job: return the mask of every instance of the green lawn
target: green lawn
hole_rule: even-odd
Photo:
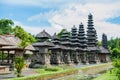
[[[103,74],[100,76],[92,80],[119,80],[116,75],[109,73],[111,72],[106,72],[108,73]]]

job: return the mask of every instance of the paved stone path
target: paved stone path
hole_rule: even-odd
[[[15,78],[16,76],[14,73],[16,72],[12,72],[9,74],[0,75],[0,80],[8,79],[11,78]],[[34,75],[37,74],[39,73],[37,73],[32,69],[25,69],[27,70],[23,70],[22,75],[27,76],[33,75],[34,73]]]

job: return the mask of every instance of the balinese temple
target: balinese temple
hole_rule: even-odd
[[[0,50],[2,57],[2,59],[0,61],[0,65],[9,65],[7,66],[11,65],[10,66],[14,63],[16,57],[21,56],[25,57],[27,55],[31,54],[32,56],[32,52],[29,51],[33,51],[35,49],[31,46],[33,45],[30,45],[28,46],[24,49],[20,47],[18,47],[18,43],[19,45],[21,41],[22,40],[17,37],[18,36],[12,35],[0,35]],[[6,58],[4,57],[6,54]]]
[[[110,53],[108,49],[107,38],[108,37],[104,34],[103,33],[102,40],[102,46],[97,46],[97,33],[94,27],[93,20],[93,15],[89,13],[88,18],[87,32],[85,35],[84,25],[81,23],[78,28],[75,26],[74,25],[71,29],[71,32],[69,32],[66,30],[63,31],[61,39],[60,37],[59,39],[56,33],[51,37],[49,33],[48,33],[44,30],[38,34],[37,33],[36,37],[38,40],[37,42],[32,45],[35,47],[36,51],[34,51],[33,58],[32,57],[31,67],[37,67],[41,65],[52,64],[67,64],[82,63],[87,64],[92,63],[109,62],[110,60],[109,55]]]

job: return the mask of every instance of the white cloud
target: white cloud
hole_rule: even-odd
[[[29,16],[28,21],[41,21],[48,20],[54,16],[57,12],[58,11],[48,11],[50,12],[40,13],[38,14],[30,17]]]
[[[106,22],[107,19],[114,18],[120,16],[120,7],[119,9],[120,2],[116,2],[118,3],[111,3],[107,4],[101,3],[97,3],[91,4],[93,3],[88,3],[83,5],[79,4],[71,4],[67,7],[69,8],[67,8],[62,11],[60,12],[62,13],[57,14],[51,18],[51,22],[52,24],[55,23],[62,25],[65,25],[60,27],[66,28],[70,30],[73,25],[77,25],[78,28],[79,23],[82,22],[83,22],[85,26],[85,30],[87,27],[87,16],[90,12],[93,13],[95,28],[97,30],[99,41],[101,38],[102,33],[106,33],[107,34],[109,39],[112,37],[120,37],[119,34],[120,36],[120,25],[119,25],[112,23]]]
[[[94,22],[95,28],[97,31],[99,39],[101,39],[102,32],[107,34],[109,39],[112,37],[120,37],[120,25],[108,22],[105,21],[110,18],[114,18],[120,16],[120,7],[119,9],[120,1],[118,0],[115,1],[111,0],[102,0],[98,1],[94,0],[79,0],[81,1],[75,0],[77,1],[69,0],[71,1],[63,0],[38,0],[35,2],[33,2],[33,0],[22,0],[21,3],[22,4],[26,1],[25,4],[31,3],[31,5],[40,5],[44,6],[47,5],[48,7],[51,6],[55,6],[62,5],[63,7],[57,11],[50,11],[45,13],[41,13],[34,15],[29,18],[28,17],[28,21],[35,22],[33,21],[47,20],[52,25],[49,27],[42,27],[40,26],[36,27],[30,26],[32,27],[24,26],[23,24],[24,27],[27,31],[32,33],[35,34],[39,33],[42,29],[47,29],[48,32],[52,34],[59,31],[63,28],[65,28],[69,30],[69,32],[71,28],[74,24],[75,25],[78,27],[81,21],[85,26],[85,30],[87,27],[87,16],[90,12],[91,13],[94,15]],[[6,1],[11,1],[12,0],[9,0]],[[17,2],[16,2],[16,3],[21,4]],[[60,4],[63,3],[65,4]]]
[[[63,7],[61,6],[71,3],[76,3],[80,1],[82,3],[85,1],[81,0],[77,1],[79,0],[0,0],[0,3],[5,4],[11,5],[15,5],[20,6],[18,5],[31,6],[37,6],[46,8],[46,7],[48,8],[53,7],[51,8],[58,7]],[[64,7],[65,7],[66,6],[64,6]]]
[[[35,35],[39,33],[40,32],[45,29],[51,36],[56,32],[59,32],[61,30],[56,28],[57,27],[53,27],[43,26],[45,27],[41,26],[29,26],[25,25],[18,21],[14,21],[16,27],[16,25],[18,25],[24,28],[27,32],[32,34]]]
[[[67,4],[76,3],[84,4],[89,3],[108,3],[119,2],[119,0],[114,0],[116,1],[112,0],[98,0],[100,1],[96,0],[0,0],[0,3],[4,4],[13,5],[19,5],[30,6],[34,6],[47,7],[56,7],[54,6],[59,7],[59,6],[62,7],[63,6],[64,8],[66,4],[67,7]]]

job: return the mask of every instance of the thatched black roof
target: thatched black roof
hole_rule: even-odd
[[[19,44],[21,40],[17,37],[14,35],[0,35],[0,46],[7,46],[18,45]]]
[[[34,47],[38,47],[36,46],[41,47],[51,47],[56,46],[51,42],[46,41],[42,42],[37,42],[33,44]]]
[[[0,50],[16,50],[20,49],[18,50],[22,49],[24,48],[18,47],[19,43],[20,45],[21,39],[14,35],[0,35],[0,46],[1,46]],[[25,48],[27,50],[35,50],[32,45],[30,45]]]
[[[96,47],[87,47],[87,51],[99,51],[99,48],[95,46]]]
[[[56,34],[55,32],[54,35],[53,34],[52,39],[59,39],[57,35]]]
[[[84,52],[85,50],[86,52],[86,48],[82,49],[84,48],[76,47],[75,50]]]
[[[53,47],[48,48],[51,50],[59,50],[57,49],[61,50],[63,48],[61,47],[62,46],[56,45]]]
[[[51,37],[50,33],[49,35],[44,29],[43,31],[37,34],[36,37],[37,38],[46,38],[50,39]]]
[[[98,48],[100,49],[100,53],[107,53],[105,54],[110,53],[108,49],[104,48],[105,47],[101,46]]]

